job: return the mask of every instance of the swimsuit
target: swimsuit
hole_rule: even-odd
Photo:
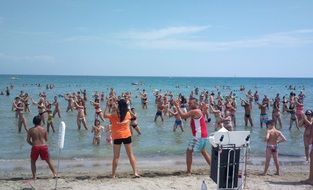
[[[195,152],[199,152],[205,149],[206,145],[208,141],[208,138],[200,138],[194,137],[189,141],[188,148],[189,150],[193,150]]]
[[[130,119],[130,125],[134,128],[135,128],[139,125],[138,124],[136,120],[136,117],[134,117]]]
[[[50,124],[53,122],[53,114],[49,113],[48,116],[48,118],[47,123]]]
[[[249,114],[245,114],[245,117],[250,118],[251,115]]]
[[[175,120],[175,125],[178,126],[182,126],[182,120],[178,119]]]
[[[32,147],[31,152],[31,160],[36,161],[36,159],[37,161],[39,154],[42,160],[47,160],[49,159],[48,146],[46,145],[36,145]]]
[[[277,151],[277,145],[269,145],[268,143],[267,147],[269,150],[270,148],[272,153],[276,153]]]
[[[156,114],[156,116],[162,116],[162,111],[157,111]]]
[[[206,145],[208,141],[208,134],[204,116],[203,115],[198,119],[191,118],[191,126],[193,137],[189,142],[188,147],[189,150],[193,150],[195,152],[199,152],[205,149]]]
[[[262,114],[261,113],[260,118],[261,123],[265,123],[266,124],[268,120],[268,115],[266,114]]]

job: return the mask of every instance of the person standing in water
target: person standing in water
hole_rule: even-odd
[[[251,127],[253,127],[253,123],[251,115],[252,108],[251,106],[251,102],[249,102],[245,100],[241,100],[241,106],[244,107],[245,111],[244,119],[245,121],[245,126],[248,126],[248,120],[250,123]]]
[[[262,104],[258,103],[257,103],[259,106],[260,111],[261,109],[260,118],[260,125],[262,129],[264,123],[265,124],[266,124],[268,120],[267,110],[268,106],[268,104],[266,99],[263,99]]]
[[[81,123],[83,124],[85,129],[88,130],[86,122],[86,115],[85,117],[83,102],[81,101],[78,102],[80,103],[75,102],[74,105],[75,103],[75,107],[78,113],[77,114],[77,122],[78,130],[82,129],[81,128]]]
[[[135,129],[138,135],[141,135],[141,131],[138,125],[137,118],[137,114],[135,110],[135,108],[131,108],[129,111],[130,115],[131,113],[130,126],[133,127],[131,128],[131,132],[133,135],[132,129],[133,128],[134,129]]]
[[[182,119],[178,112],[176,107],[173,107],[173,111],[170,110],[170,109],[167,111],[175,117],[175,121],[173,127],[173,131],[174,133],[179,126],[181,130],[183,132],[184,132],[183,128],[183,124]]]
[[[144,88],[142,92],[140,92],[141,103],[142,105],[142,109],[148,109],[147,104],[148,106],[148,97],[146,91],[145,93],[145,89]]]
[[[22,100],[21,102],[19,97],[16,98],[17,102],[17,105],[14,101],[13,106],[16,110],[16,112],[18,116],[18,131],[20,134],[22,126],[24,126],[24,127],[27,133],[27,130],[28,132],[26,117],[25,119],[24,112],[24,106]]]
[[[95,119],[94,124],[94,126],[92,128],[91,133],[94,133],[93,144],[94,145],[100,145],[101,135],[101,134],[104,130],[104,127],[103,127],[98,119]]]
[[[60,109],[60,108],[57,96],[54,97],[54,102],[51,104],[55,106],[55,108],[53,112],[53,116],[54,118],[57,113],[58,115],[58,117],[61,118]]]
[[[161,95],[159,95],[157,99],[157,110],[154,120],[154,122],[156,122],[158,117],[160,117],[163,123],[164,120],[163,117],[163,108],[164,110],[163,104],[163,100]]]

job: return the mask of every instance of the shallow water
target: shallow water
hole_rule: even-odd
[[[271,78],[187,78],[179,77],[175,78],[163,77],[107,77],[85,76],[15,76],[18,80],[11,80],[12,75],[0,75],[0,89],[3,90],[10,84],[14,84],[14,88],[11,92],[11,96],[0,96],[0,121],[1,125],[0,142],[1,146],[0,151],[0,159],[25,159],[29,158],[29,152],[31,147],[26,143],[26,132],[18,133],[16,127],[17,123],[13,112],[11,112],[11,103],[14,97],[19,94],[20,90],[27,92],[36,100],[38,100],[38,94],[42,91],[46,91],[51,102],[54,95],[63,94],[81,89],[87,89],[89,100],[95,91],[104,91],[107,95],[110,87],[114,87],[119,95],[122,91],[130,91],[133,95],[133,105],[136,109],[138,113],[138,121],[143,134],[140,136],[134,136],[133,140],[134,148],[136,155],[147,157],[172,156],[183,155],[191,134],[188,122],[184,123],[185,127],[185,132],[183,133],[178,130],[173,134],[172,127],[175,118],[165,118],[164,122],[153,122],[156,109],[153,103],[154,101],[153,90],[158,89],[165,91],[170,90],[176,95],[181,93],[188,97],[190,92],[194,87],[198,87],[202,90],[216,91],[216,87],[224,94],[228,94],[232,88],[238,96],[238,104],[240,97],[244,97],[243,93],[238,91],[240,85],[245,85],[246,89],[258,90],[261,98],[266,94],[273,98],[278,92],[281,96],[289,94],[286,85],[304,86],[306,95],[305,104],[306,108],[313,108],[313,99],[311,95],[313,90],[313,79]],[[101,146],[93,146],[92,143],[93,134],[89,131],[82,130],[78,131],[76,125],[76,112],[65,113],[67,102],[60,98],[62,119],[55,118],[54,122],[57,129],[61,120],[67,124],[65,142],[65,146],[62,152],[62,157],[67,158],[79,158],[92,157],[99,158],[113,155],[111,146],[106,144],[103,137]],[[259,111],[254,104],[253,117],[255,128],[244,127],[243,116],[244,109],[238,106],[237,115],[237,126],[236,130],[250,130],[252,134],[251,137],[251,153],[256,156],[263,155],[265,150],[265,144],[264,140],[265,130],[259,127]],[[300,157],[304,157],[304,150],[302,136],[304,131],[298,131],[294,128],[290,131],[288,130],[289,124],[289,114],[283,114],[283,127],[282,131],[288,140],[279,146],[280,155]],[[141,110],[140,100],[134,96],[139,94],[138,89],[145,89],[148,93],[150,102],[148,110]],[[57,156],[57,143],[58,137],[57,133],[49,133],[49,139],[50,151],[53,156]],[[87,119],[89,130],[93,122],[94,114],[94,108],[87,102],[87,111],[88,115]],[[25,113],[30,128],[32,118],[37,112],[36,107],[31,105],[31,113]],[[54,83],[56,87],[52,90],[45,90],[45,84]],[[212,122],[209,126],[209,132],[213,131]],[[142,83],[142,85],[131,85],[132,82]],[[33,84],[42,83],[40,88]],[[222,88],[227,85],[230,88]]]

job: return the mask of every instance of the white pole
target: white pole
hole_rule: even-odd
[[[60,124],[59,131],[58,146],[59,153],[58,154],[58,159],[57,174],[55,186],[55,189],[57,189],[59,171],[60,161],[61,150],[63,149],[64,145],[65,132],[66,126],[64,122],[62,121]]]

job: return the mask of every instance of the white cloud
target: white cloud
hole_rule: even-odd
[[[18,56],[10,55],[3,53],[0,52],[0,60],[7,61],[17,62],[38,63],[50,63],[48,64],[56,63],[56,61],[55,57],[47,55],[43,55],[25,56]]]
[[[142,40],[157,40],[166,38],[170,37],[174,37],[178,35],[188,34],[200,32],[207,30],[211,26],[183,26],[179,27],[170,27],[156,30],[148,31],[144,32],[132,31],[125,33],[119,34],[119,35],[122,39],[123,37],[131,39]]]
[[[200,37],[198,38],[194,38],[195,35],[208,29],[211,26],[186,26],[184,27],[172,27],[144,32],[138,31],[140,32],[132,31],[118,35],[118,39],[120,40],[120,44],[130,48],[154,49],[175,50],[183,50],[206,51],[213,51],[243,48],[272,47],[292,47],[304,45],[311,44],[313,43],[313,29],[305,29],[283,32],[267,34],[258,37],[241,39],[237,40],[221,41],[211,41]],[[193,36],[193,39],[189,38]]]

